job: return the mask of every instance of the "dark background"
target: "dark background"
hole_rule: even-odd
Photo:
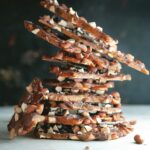
[[[17,103],[20,97],[23,92],[25,87],[35,76],[40,77],[50,77],[48,70],[49,64],[40,60],[41,54],[51,54],[56,52],[56,49],[40,39],[36,38],[36,37],[25,30],[23,24],[23,20],[29,20],[36,21],[39,16],[50,13],[39,6],[39,0],[6,0],[0,2],[0,105],[11,105]],[[136,58],[140,58],[143,62],[144,61],[148,68],[150,68],[150,1],[148,0],[62,0],[58,1],[61,3],[63,2],[77,10],[80,16],[84,16],[90,21],[96,21],[98,25],[102,26],[105,32],[109,34],[120,41],[119,44],[119,49],[126,53],[131,52]],[[122,99],[123,103],[134,104],[150,104],[150,78],[123,65],[125,73],[131,73],[133,78],[132,82],[120,82],[116,83],[116,88],[122,95]]]

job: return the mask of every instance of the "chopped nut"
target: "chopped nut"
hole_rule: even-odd
[[[96,119],[97,123],[101,123],[102,121],[100,117],[96,117]]]
[[[46,100],[48,99],[48,95],[43,95],[43,99]]]
[[[78,93],[79,91],[79,89],[71,89],[71,92],[74,93]]]
[[[103,30],[103,28],[99,26],[97,26],[97,29],[102,32]]]
[[[14,111],[19,114],[20,113],[22,112],[21,108],[19,106],[15,106]]]
[[[18,129],[18,133],[22,133],[23,129],[23,127],[22,127]]]
[[[137,145],[138,144],[143,144],[144,140],[142,139],[140,135],[136,135],[135,134],[134,139]]]
[[[54,117],[48,117],[48,123],[56,123],[56,118]]]
[[[73,126],[73,132],[76,133],[80,130],[80,127],[79,126],[75,126],[74,128]]]
[[[111,108],[111,104],[106,104],[105,107],[107,108]]]
[[[100,126],[100,127],[104,127],[103,128],[107,127],[107,124],[106,123],[102,123],[101,121]]]
[[[62,87],[59,87],[59,86],[54,89],[58,92],[62,92]]]
[[[61,32],[61,27],[58,26],[54,26],[54,30],[55,29],[60,32]]]
[[[65,80],[65,77],[59,76],[58,78],[58,82],[59,81],[61,82]]]
[[[53,19],[50,19],[49,22],[50,24],[54,25],[55,23]]]
[[[137,121],[136,120],[132,120],[128,123],[130,123],[130,125],[135,125]]]
[[[57,125],[57,126],[60,130],[62,127],[62,125]]]
[[[70,115],[69,114],[69,110],[65,110],[64,116]]]
[[[56,7],[52,6],[49,8],[49,11],[53,12],[54,14],[55,12],[55,8]]]
[[[104,133],[110,133],[110,128],[108,127],[104,127],[100,130]]]
[[[53,130],[55,131],[59,131],[58,127],[55,125],[54,124]]]
[[[36,29],[32,30],[33,35],[34,34],[39,34],[37,33],[41,30],[39,29]]]
[[[83,44],[79,44],[79,42],[77,46],[83,50],[85,53],[87,50],[87,46]]]
[[[41,128],[38,129],[39,132],[43,132],[44,130]]]
[[[48,133],[53,133],[54,132],[51,126],[48,130]]]
[[[112,133],[114,134],[111,134],[111,140],[114,140],[119,138],[119,137],[116,133]]]
[[[36,111],[38,114],[42,114],[42,113],[44,109],[44,105],[43,104],[39,106],[36,110]]]
[[[56,108],[51,108],[53,107],[49,108],[52,110],[50,111],[56,111],[58,109]]]
[[[82,68],[78,70],[79,72],[84,73],[84,69]]]
[[[84,33],[82,29],[79,27],[78,26],[77,31],[80,32],[82,35]]]
[[[40,138],[42,139],[43,138],[44,140],[45,136],[40,134]]]
[[[27,104],[26,103],[22,103],[21,108],[24,113],[26,109],[27,108]]]
[[[61,20],[58,24],[64,27],[68,26],[67,25],[67,22],[63,20]]]
[[[108,73],[108,75],[118,75],[116,74],[118,73],[113,70],[109,70]]]
[[[95,52],[94,55],[100,57],[102,55],[99,53]]]
[[[128,61],[132,62],[134,60],[134,56],[130,54],[127,54],[126,57],[128,60]]]
[[[78,132],[76,133],[80,135],[83,133],[80,131]]]
[[[85,124],[90,124],[91,123],[90,119],[86,119],[82,122]]]
[[[49,94],[49,90],[47,88],[43,88],[45,89],[42,89],[42,93],[47,94]]]
[[[71,39],[67,40],[67,41],[73,44],[75,43],[75,40],[74,39]]]
[[[71,6],[69,9],[69,13],[73,15],[76,13]]]
[[[50,112],[49,111],[48,116],[54,116],[55,114],[55,112]]]
[[[97,23],[93,22],[88,23],[94,28],[96,28],[96,24]]]
[[[60,5],[59,4],[57,0],[54,0],[54,4],[56,5]]]
[[[87,125],[84,126],[85,128],[88,132],[92,130],[92,127],[91,127]]]
[[[83,116],[88,117],[90,116],[89,113],[90,112],[84,111],[82,114]]]
[[[88,132],[87,131],[85,128],[81,128],[81,132],[84,133]],[[79,130],[78,134],[80,132]]]
[[[104,94],[105,91],[101,90],[97,90],[96,93],[97,94],[101,94],[99,95]]]
[[[70,135],[69,138],[73,140],[78,140],[78,137],[74,135]]]

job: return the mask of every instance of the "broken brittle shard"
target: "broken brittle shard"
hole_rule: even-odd
[[[131,75],[121,73],[122,68],[121,63],[123,63],[143,73],[148,75],[149,72],[141,61],[137,60],[130,54],[125,54],[117,49],[117,45],[118,41],[115,40],[110,36],[103,32],[102,28],[98,26],[93,22],[89,23],[85,18],[78,16],[77,12],[63,4],[61,5],[55,0],[44,0],[40,3],[43,7],[54,13],[54,16],[44,16],[39,18],[40,26],[28,21],[24,22],[26,29],[34,34],[38,37],[59,48],[61,50],[54,56],[43,55],[42,60],[49,62],[51,66],[49,70],[51,73],[55,74],[55,78],[41,79],[35,78],[30,85],[26,87],[26,91],[18,105],[16,105],[14,110],[15,112],[8,125],[8,128],[11,138],[24,135],[34,130],[34,135],[38,138],[59,139],[82,140],[86,141],[93,140],[112,140],[126,135],[132,131],[134,123],[133,121],[126,121],[121,108],[121,98],[119,92],[107,92],[114,87],[114,81],[124,81],[131,80]]]

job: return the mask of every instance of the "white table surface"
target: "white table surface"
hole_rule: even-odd
[[[9,140],[8,136],[7,127],[8,122],[13,112],[13,108],[11,107],[0,107],[0,150],[84,150],[86,146],[90,146],[90,150],[150,150],[150,105],[141,106],[137,106],[133,105],[134,106],[125,106],[123,107],[124,115],[125,115],[127,119],[135,119],[137,120],[137,124],[135,125],[135,129],[132,133],[125,137],[112,141],[96,141],[88,142],[70,141],[64,140],[66,141],[60,140],[62,141],[54,140],[45,140],[35,139],[31,137],[17,137],[17,138],[13,140]],[[139,134],[143,137],[145,142],[141,145],[135,144],[133,138],[135,134]]]

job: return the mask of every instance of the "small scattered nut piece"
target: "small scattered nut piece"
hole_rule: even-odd
[[[132,120],[128,123],[130,123],[130,125],[134,125],[138,122],[136,120]]]
[[[135,143],[138,144],[143,144],[144,140],[142,139],[140,135],[138,135],[138,134],[134,136]]]
[[[90,150],[90,148],[91,147],[87,146],[86,145],[85,150]]]

